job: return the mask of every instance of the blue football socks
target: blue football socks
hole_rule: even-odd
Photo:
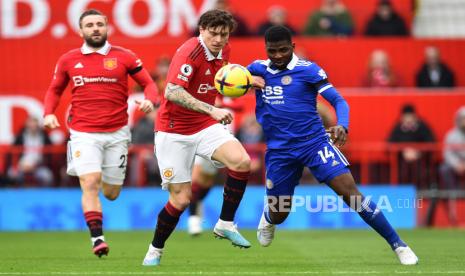
[[[400,238],[396,232],[392,227],[383,214],[377,207],[377,205],[368,198],[363,198],[363,200],[358,212],[361,218],[377,232],[388,242],[393,250],[401,246],[407,246]]]

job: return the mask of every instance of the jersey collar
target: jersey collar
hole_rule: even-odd
[[[85,43],[82,45],[81,49],[81,53],[85,55],[93,53],[97,53],[103,55],[107,55],[109,52],[111,48],[111,43],[110,45],[108,41],[106,41],[104,46],[98,50],[96,51],[92,49]]]
[[[289,63],[288,62],[287,69],[292,70],[294,69],[299,59],[294,53],[293,56],[293,57]]]
[[[275,74],[281,72],[281,70],[277,69],[272,69],[271,66],[271,60],[267,59],[263,64],[267,66],[267,71],[273,74]],[[294,53],[293,56],[291,60],[287,65],[287,69],[292,70],[294,69],[299,59]]]
[[[210,61],[217,59],[222,59],[222,50],[220,50],[220,51],[216,57],[214,56],[208,48],[203,40],[201,34],[200,36],[199,34],[198,39],[204,50],[205,55],[207,60]]]

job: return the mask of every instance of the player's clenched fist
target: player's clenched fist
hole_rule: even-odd
[[[49,114],[44,117],[44,126],[49,128],[52,129],[57,128],[55,127],[60,127],[60,125],[55,115],[53,114]]]
[[[148,113],[152,112],[154,109],[153,103],[149,100],[145,100],[147,99],[141,101],[139,100],[135,100],[135,102],[138,106],[139,104],[139,110],[143,112]]]
[[[233,118],[231,112],[225,109],[217,108],[214,107],[211,113],[210,114],[211,117],[222,124],[229,124],[232,122]]]
[[[342,146],[346,143],[347,137],[347,130],[342,126],[339,125],[331,127],[325,131],[330,134],[330,137],[333,142],[336,146]]]

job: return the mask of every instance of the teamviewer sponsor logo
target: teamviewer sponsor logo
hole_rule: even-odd
[[[75,87],[79,86],[83,86],[84,85],[84,81],[82,76],[73,76],[73,79],[72,77],[74,84]]]
[[[98,77],[89,77],[77,76],[73,76],[73,80],[74,84],[75,87],[80,86],[82,86],[87,83],[115,83],[119,80],[116,78]]]
[[[215,88],[215,87],[208,84],[200,84],[199,88],[198,89],[197,93],[203,94],[208,92],[208,90],[214,90]]]

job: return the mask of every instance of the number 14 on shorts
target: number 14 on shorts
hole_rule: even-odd
[[[318,151],[318,154],[322,160],[323,163],[328,163],[328,159],[335,159],[334,152],[330,150],[329,151],[327,146],[325,146],[323,150]]]

